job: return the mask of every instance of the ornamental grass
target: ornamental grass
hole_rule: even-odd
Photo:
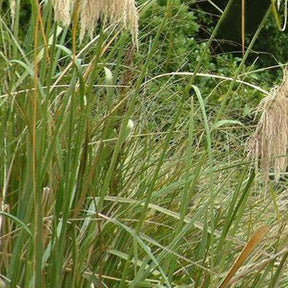
[[[80,39],[82,40],[86,32],[88,32],[89,36],[92,37],[95,28],[99,20],[115,24],[119,24],[121,27],[129,29],[133,37],[135,43],[137,38],[138,24],[138,16],[137,11],[134,0],[79,0],[80,32]],[[70,25],[73,13],[77,3],[77,0],[52,0],[53,5],[55,13],[55,20],[62,23],[63,25],[68,26]]]
[[[248,154],[255,162],[256,172],[259,165],[262,170],[266,184],[269,178],[269,173],[274,173],[276,182],[279,178],[281,173],[285,172],[287,165],[287,157],[286,152],[288,145],[288,70],[286,66],[284,72],[283,81],[280,85],[272,89],[270,95],[264,98],[261,102],[258,108],[262,113],[260,120],[254,133],[248,140]]]

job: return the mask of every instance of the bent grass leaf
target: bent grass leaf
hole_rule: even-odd
[[[0,211],[0,217],[5,216],[9,218],[18,225],[23,228],[26,233],[27,231],[27,233],[30,237],[31,238],[32,238],[32,234],[28,226],[16,217],[13,215],[3,211]]]
[[[231,268],[227,275],[222,282],[219,287],[220,288],[224,288],[228,286],[229,282],[233,276],[239,269],[248,257],[253,251],[257,245],[261,242],[268,232],[269,231],[269,227],[265,225],[259,227],[253,234],[243,249]]]
[[[241,122],[237,120],[220,120],[211,127],[211,131],[216,130],[221,127],[225,126],[234,125],[240,126],[244,126],[245,125]]]

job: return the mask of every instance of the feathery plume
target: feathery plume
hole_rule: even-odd
[[[248,140],[247,145],[249,158],[255,160],[256,170],[257,172],[258,167],[260,161],[260,166],[263,172],[265,181],[267,183],[269,176],[269,170],[273,171],[275,176],[275,180],[278,181],[281,173],[285,172],[287,165],[287,158],[286,151],[288,147],[288,70],[286,66],[284,70],[283,80],[281,85],[272,89],[270,95],[263,99],[260,103],[259,108],[262,112],[262,115],[254,133]]]
[[[119,24],[123,28],[128,28],[132,35],[133,41],[137,43],[138,23],[138,15],[134,0],[81,0],[80,3],[79,13],[80,15],[80,40],[82,40],[86,32],[92,37],[95,27],[99,19],[112,23]],[[77,0],[52,0],[52,4],[54,8],[55,12],[55,20],[61,22],[67,27],[70,23],[74,5]]]
[[[16,0],[11,0],[10,3],[11,18],[12,20],[12,28],[14,25],[15,18],[16,12]]]
[[[63,25],[68,26],[70,25],[71,19],[71,15],[73,11],[74,1],[75,0],[52,0],[52,4],[54,8],[55,18],[55,20],[62,23]]]

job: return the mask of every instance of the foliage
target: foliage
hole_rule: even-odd
[[[198,30],[198,27],[194,13],[188,11],[188,7],[186,4],[182,4],[180,0],[176,0],[171,3],[167,9],[166,4],[167,1],[156,1],[152,2],[149,8],[141,15],[140,28],[140,33],[141,45],[139,50],[141,54],[137,57],[141,56],[140,61],[144,60],[149,48],[149,44],[155,37],[157,33],[157,27],[163,25],[162,34],[158,37],[162,44],[157,49],[155,54],[151,60],[152,67],[149,68],[150,73],[159,73],[176,71],[181,70],[193,70],[202,50],[201,45],[196,45],[196,41],[195,36]],[[167,15],[164,23],[163,15]]]
[[[274,287],[276,282],[284,287],[288,282],[287,273],[284,268],[287,255],[287,199],[271,184],[270,193],[264,194],[260,176],[255,174],[245,156],[245,141],[252,130],[245,118],[270,88],[256,65],[245,66],[244,60],[230,55],[211,56],[207,41],[198,41],[199,26],[197,12],[191,9],[195,1],[143,1],[139,2],[140,19],[139,50],[135,49],[128,32],[119,33],[118,26],[101,26],[91,41],[87,36],[79,43],[79,30],[56,25],[54,21],[51,3],[44,0],[41,9],[42,21],[37,22],[39,15],[35,1],[31,1],[28,28],[23,25],[21,16],[13,28],[8,11],[1,11],[0,34],[0,63],[2,68],[0,91],[0,164],[1,201],[0,221],[1,237],[0,280],[9,287],[218,287],[228,273],[239,253],[258,227],[264,224],[270,227],[269,235],[248,253],[249,258],[231,281],[238,287]],[[16,1],[20,6],[25,2]]]
[[[258,64],[260,67],[271,66],[285,63],[288,56],[287,47],[288,38],[286,32],[279,32],[272,16],[272,14],[260,35],[258,43],[255,46],[255,52],[259,51],[259,62]],[[265,43],[262,47],[260,43]]]

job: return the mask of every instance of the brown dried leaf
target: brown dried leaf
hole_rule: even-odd
[[[260,243],[268,232],[269,231],[269,227],[265,225],[260,227],[253,233],[253,234],[243,249],[231,268],[227,275],[222,282],[219,287],[220,288],[224,288],[228,286],[229,282],[233,276],[239,269],[248,257],[253,251],[258,244],[259,243]]]

